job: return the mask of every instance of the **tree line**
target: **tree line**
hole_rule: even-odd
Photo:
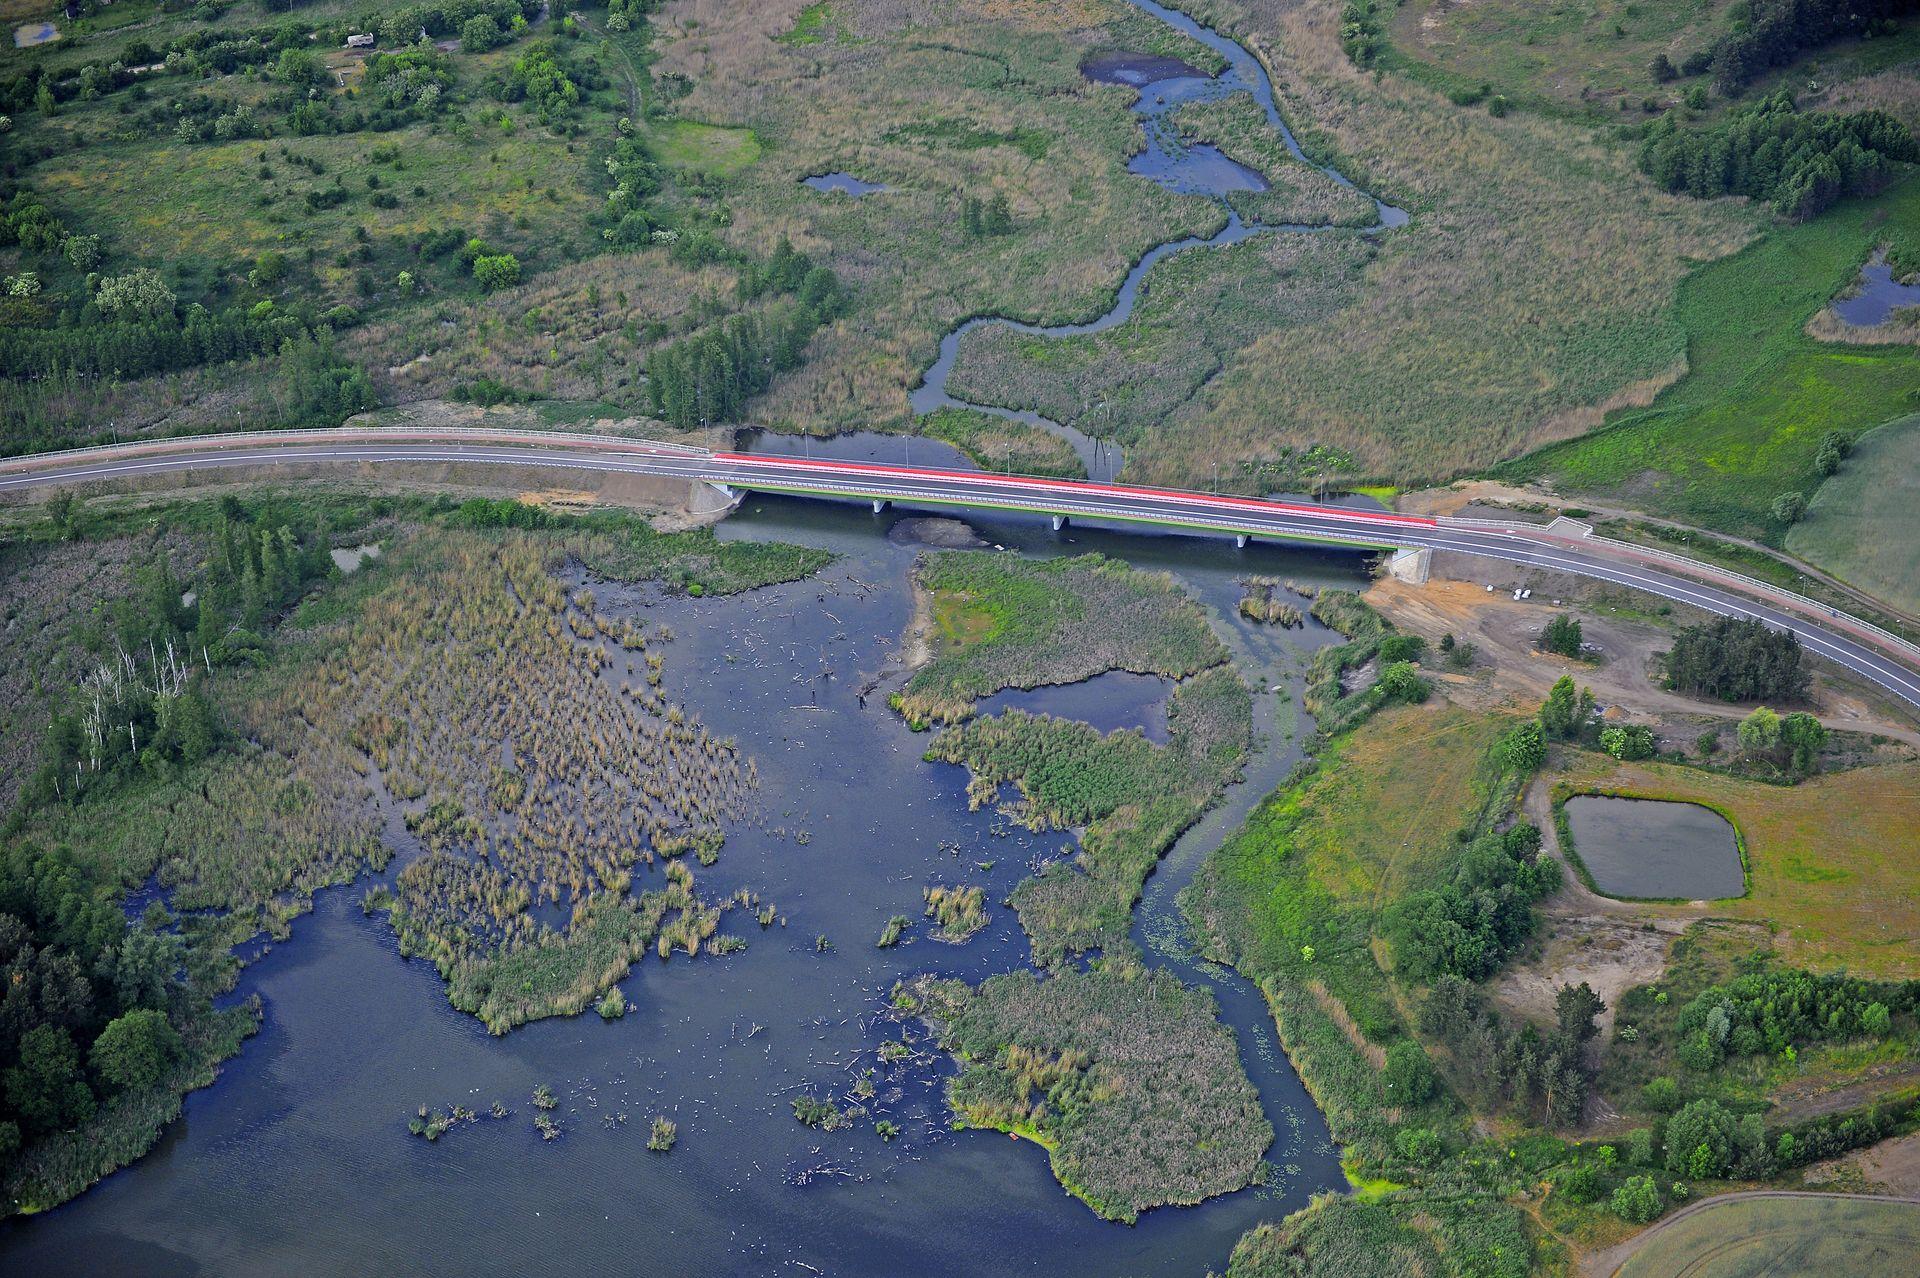
[[[1884,111],[1872,110],[1845,115],[1799,112],[1790,94],[1783,90],[1721,120],[1695,128],[1680,129],[1672,112],[1653,123],[1639,153],[1640,168],[1663,188],[1705,199],[1732,194],[1770,201],[1779,213],[1797,220],[1810,219],[1844,197],[1878,191],[1895,175],[1895,163],[1920,159],[1920,150],[1907,126]]]
[[[1799,640],[1790,632],[1772,629],[1759,621],[1722,617],[1680,631],[1666,657],[1666,685],[1669,689],[1731,701],[1803,702],[1808,694],[1810,675]]]
[[[649,407],[654,416],[682,429],[741,420],[748,400],[768,389],[776,375],[798,366],[815,331],[843,309],[846,298],[833,271],[816,265],[784,240],[767,263],[744,270],[736,292],[744,302],[770,296],[780,298],[775,304],[729,318],[702,331],[651,351],[646,366]]]
[[[1729,9],[1730,30],[1714,43],[1710,55],[1716,84],[1724,93],[1735,94],[1768,69],[1791,62],[1803,52],[1841,38],[1891,33],[1898,18],[1920,10],[1917,0],[1743,0]]]

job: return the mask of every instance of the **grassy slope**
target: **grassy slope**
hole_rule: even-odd
[[[1795,554],[1911,612],[1920,612],[1920,414],[1878,428],[1862,438],[1841,471],[1818,487],[1807,514],[1787,535],[1787,548]]]
[[[1623,764],[1581,751],[1566,774],[1570,781],[1633,794],[1704,801],[1733,814],[1747,842],[1751,890],[1744,899],[1715,903],[1716,915],[1773,923],[1781,929],[1776,941],[1787,963],[1824,971],[1843,967],[1861,976],[1895,978],[1920,977],[1920,958],[1911,941],[1920,930],[1920,904],[1912,861],[1912,818],[1920,798],[1920,765],[1906,764],[1860,769],[1816,778],[1793,787],[1770,786],[1699,770],[1652,763]]]
[[[1819,1273],[1832,1278],[1871,1278],[1897,1272],[1920,1251],[1920,1208],[1912,1204],[1859,1199],[1750,1199],[1717,1204],[1662,1230],[1621,1267],[1621,1278],[1656,1278],[1680,1272],[1704,1278],[1753,1278],[1782,1272]]]
[[[1549,478],[1561,489],[1619,496],[1656,513],[1750,536],[1777,538],[1783,530],[1769,516],[1770,503],[1783,491],[1811,492],[1819,481],[1812,462],[1822,436],[1830,430],[1854,437],[1910,411],[1920,382],[1920,353],[1911,347],[1838,345],[1816,341],[1801,332],[1806,321],[1851,280],[1876,243],[1890,240],[1912,252],[1920,248],[1920,175],[1874,199],[1850,202],[1807,224],[1778,227],[1736,256],[1700,269],[1681,286],[1674,314],[1688,335],[1689,374],[1646,409],[1623,412],[1603,430],[1541,451],[1503,470],[1514,478]]]

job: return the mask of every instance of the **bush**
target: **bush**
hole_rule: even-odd
[[[1417,661],[1426,648],[1425,640],[1421,636],[1404,634],[1394,634],[1386,637],[1380,643],[1378,651],[1380,660],[1385,663]]]
[[[490,292],[518,284],[521,279],[522,269],[519,260],[511,253],[476,256],[473,261],[473,273],[476,280]]]
[[[1572,658],[1580,657],[1583,640],[1581,622],[1567,614],[1559,614],[1552,618],[1545,627],[1540,640],[1541,650]]]
[[[1721,1178],[1731,1173],[1757,1178],[1771,1173],[1773,1166],[1759,1114],[1737,1117],[1711,1098],[1689,1102],[1668,1121],[1664,1139],[1665,1165],[1670,1172],[1693,1179]]]
[[[1634,1224],[1648,1224],[1662,1213],[1664,1203],[1652,1177],[1647,1175],[1631,1176],[1614,1191],[1611,1200],[1612,1210],[1623,1219]]]
[[[1385,700],[1412,703],[1424,702],[1431,693],[1431,685],[1421,677],[1412,662],[1400,661],[1385,665],[1376,684]]]
[[[1414,1040],[1402,1038],[1388,1048],[1383,1081],[1390,1100],[1403,1105],[1419,1105],[1430,1099],[1435,1090],[1435,1079],[1431,1063],[1424,1049]]]
[[[1669,1114],[1679,1108],[1681,1101],[1679,1088],[1674,1078],[1662,1076],[1651,1080],[1642,1087],[1642,1104],[1654,1113]]]

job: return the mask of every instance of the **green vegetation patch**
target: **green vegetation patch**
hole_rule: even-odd
[[[1681,285],[1674,315],[1688,335],[1689,373],[1646,409],[1625,411],[1598,432],[1541,451],[1499,471],[1516,479],[1550,478],[1560,489],[1616,495],[1654,513],[1776,543],[1788,532],[1773,506],[1784,493],[1811,493],[1822,480],[1815,460],[1829,431],[1850,440],[1913,410],[1920,379],[1920,351],[1910,346],[1858,346],[1820,342],[1801,331],[1809,318],[1851,282],[1876,245],[1890,242],[1901,261],[1920,256],[1920,178],[1910,178],[1877,198],[1844,203],[1811,222],[1776,228],[1735,256],[1699,269]]]
[[[1004,783],[1017,784],[1022,798],[1009,812],[1034,829],[1085,826],[1079,854],[1072,862],[1058,861],[1019,885],[1012,898],[1041,965],[1057,963],[1067,954],[1123,942],[1142,883],[1157,861],[1238,771],[1251,740],[1251,695],[1230,667],[1214,667],[1182,682],[1169,701],[1169,743],[1153,746],[1137,730],[1101,734],[1084,723],[1015,711],[948,727],[935,738],[926,757],[967,766],[973,775],[969,793],[975,804],[991,801]]]
[[[1079,681],[1113,669],[1180,678],[1227,661],[1227,653],[1202,614],[1168,574],[1147,573],[1097,554],[1036,562],[1000,552],[946,552],[923,557],[918,568],[919,587],[931,593],[942,636],[940,651],[908,684],[896,704],[909,719],[955,721],[970,715],[974,700],[1000,690]]]
[[[758,161],[761,153],[760,143],[751,130],[676,119],[653,129],[647,134],[650,147],[658,161],[672,168],[725,176],[729,176]]]
[[[942,1044],[962,1062],[962,1072],[948,1085],[949,1102],[963,1123],[1031,1138],[1047,1148],[1056,1179],[1105,1218],[1133,1222],[1141,1211],[1167,1204],[1192,1204],[1252,1183],[1274,1134],[1241,1064],[1234,1034],[1219,1022],[1211,994],[1186,987],[1167,973],[1069,971],[1042,978],[1023,971],[992,978],[975,989],[953,981],[922,985],[920,1010],[940,1024]]]
[[[1838,472],[1819,486],[1804,517],[1787,533],[1786,546],[1792,553],[1910,613],[1920,614],[1920,417],[1919,413],[1864,434]]]
[[[1086,472],[1074,450],[1064,439],[1043,429],[986,412],[961,408],[942,408],[922,418],[917,427],[923,435],[952,444],[984,469],[1004,468],[1023,474],[1084,479]]]

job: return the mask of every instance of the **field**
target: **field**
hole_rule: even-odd
[[[1684,1273],[1693,1278],[1755,1278],[1784,1272],[1818,1273],[1836,1278],[1872,1278],[1900,1271],[1920,1249],[1920,1207],[1909,1203],[1837,1197],[1771,1197],[1702,1204],[1700,1209],[1659,1229],[1620,1266],[1620,1278],[1655,1278]]]
[[[1790,530],[1785,543],[1791,552],[1909,612],[1920,613],[1920,416],[1911,416],[1862,435],[1845,466],[1816,489],[1805,517]]]
[[[1596,424],[1601,403],[1646,401],[1681,365],[1685,335],[1665,314],[1690,263],[1728,253],[1751,233],[1753,216],[1733,207],[1675,200],[1653,192],[1634,174],[1629,154],[1585,128],[1535,116],[1497,119],[1402,78],[1373,76],[1352,66],[1339,42],[1340,7],[1328,0],[1297,6],[1270,0],[1197,0],[1186,7],[1244,39],[1264,59],[1305,147],[1412,213],[1412,223],[1367,246],[1335,232],[1323,244],[1251,247],[1164,266],[1173,314],[1135,341],[1131,324],[1105,335],[1097,354],[1111,366],[1136,358],[1197,395],[1160,397],[1139,391],[1091,414],[1072,375],[1096,356],[1077,338],[1056,368],[1048,351],[991,349],[992,373],[960,363],[961,385],[1001,403],[1080,404],[1074,425],[1134,443],[1129,462],[1137,477],[1158,482],[1207,482],[1213,461],[1285,474],[1317,447],[1339,460],[1338,473],[1400,482],[1477,468]],[[1227,277],[1261,253],[1278,254],[1285,290],[1234,303]],[[1219,272],[1219,282],[1181,284],[1174,273]]]
[[[1908,764],[1863,768],[1813,778],[1791,788],[1743,781],[1700,770],[1653,763],[1620,764],[1599,755],[1580,753],[1563,779],[1573,784],[1643,796],[1701,801],[1732,814],[1745,839],[1750,866],[1750,892],[1745,898],[1715,903],[1714,915],[1771,924],[1781,956],[1793,965],[1823,971],[1843,968],[1860,976],[1920,978],[1920,957],[1911,940],[1920,930],[1920,897],[1915,890],[1912,817],[1920,798],[1920,767]]]
[[[1721,29],[1732,0],[1705,0],[1697,4],[1648,4],[1625,0],[1605,0],[1589,5],[1538,5],[1519,0],[1486,0],[1468,5],[1441,0],[1415,0],[1401,6],[1386,20],[1392,49],[1383,62],[1447,88],[1489,86],[1518,105],[1569,113],[1610,113],[1618,120],[1623,106],[1637,112],[1644,98],[1670,99],[1690,81],[1656,83],[1649,70],[1653,56],[1665,53],[1677,68],[1687,55],[1705,47]]]
[[[1508,476],[1545,479],[1564,492],[1613,497],[1664,516],[1777,542],[1785,530],[1770,514],[1771,503],[1782,492],[1812,493],[1820,481],[1813,462],[1823,436],[1831,430],[1853,439],[1913,410],[1915,386],[1920,384],[1920,355],[1910,346],[1862,346],[1819,342],[1801,331],[1808,319],[1851,281],[1877,244],[1892,242],[1898,252],[1920,252],[1913,228],[1920,225],[1920,178],[1911,177],[1877,198],[1840,205],[1812,222],[1780,227],[1734,257],[1702,267],[1681,285],[1674,316],[1687,334],[1688,374],[1645,409],[1622,412],[1598,432],[1545,450],[1501,470]]]

